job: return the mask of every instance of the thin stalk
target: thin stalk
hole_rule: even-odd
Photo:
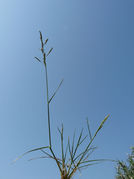
[[[49,102],[49,98],[48,83],[48,78],[47,67],[45,59],[46,61],[45,56],[44,54],[44,63],[45,69],[46,83],[47,97],[47,105],[48,119],[48,124],[49,136],[49,140],[50,150],[57,164],[60,171],[61,173],[62,171],[60,165],[52,149],[51,138],[51,130],[50,121],[50,117]]]
[[[40,35],[41,47],[41,51],[43,56],[43,60],[45,68],[46,83],[47,97],[47,107],[48,119],[48,123],[49,137],[49,144],[51,149],[51,132],[50,123],[50,119],[49,104],[49,98],[48,83],[48,76],[47,69],[46,58],[46,54],[44,50],[44,46],[46,44],[46,40],[44,45],[43,41],[42,33],[39,31]],[[36,59],[38,59],[37,57]]]
[[[50,146],[50,150],[55,160],[60,171],[62,174],[62,168],[61,170],[60,164],[55,155],[51,147]]]
[[[46,83],[47,97],[47,106],[48,120],[48,124],[49,136],[49,140],[50,150],[57,164],[60,171],[61,173],[62,171],[60,165],[52,149],[51,138],[51,130],[50,121],[50,117],[49,102],[49,97],[48,82],[48,77],[47,68],[45,54],[43,55],[44,59],[45,73],[46,79]]]
[[[48,77],[47,70],[47,66],[44,60],[45,71],[46,81],[47,98],[47,107],[48,119],[48,123],[49,137],[49,141],[50,149],[52,147],[51,142],[51,131],[50,120],[50,116],[49,103],[49,98],[48,85]]]
[[[41,47],[41,51],[43,55],[43,60],[45,68],[46,83],[47,98],[47,106],[48,120],[48,124],[49,138],[49,147],[50,151],[52,154],[55,160],[60,171],[61,172],[62,172],[59,161],[57,159],[52,149],[51,138],[51,130],[50,121],[50,117],[49,102],[49,96],[48,81],[48,77],[47,68],[46,59],[46,55],[44,51],[44,45],[41,31],[40,33]],[[52,48],[49,52],[49,55],[50,53],[52,50]]]

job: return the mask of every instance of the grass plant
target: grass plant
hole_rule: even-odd
[[[48,54],[49,56],[53,49],[52,47],[46,54],[46,47],[48,42],[47,38],[44,42],[42,34],[39,30],[40,38],[42,59],[35,57],[36,60],[44,65],[45,73],[46,88],[46,92],[47,98],[46,97],[47,103],[47,112],[48,128],[49,144],[46,146],[33,149],[28,151],[16,159],[17,160],[23,156],[29,153],[31,153],[37,151],[41,151],[44,155],[38,158],[49,158],[55,161],[60,172],[61,179],[71,179],[77,171],[81,172],[81,169],[85,168],[92,165],[99,163],[106,160],[102,159],[90,160],[89,158],[93,151],[94,152],[96,148],[92,145],[94,140],[98,133],[100,131],[104,124],[107,120],[109,116],[110,115],[107,115],[93,135],[91,133],[88,118],[87,121],[87,130],[88,132],[86,136],[83,135],[83,128],[81,131],[78,136],[78,138],[75,137],[75,132],[71,143],[69,136],[65,147],[64,142],[64,127],[62,123],[61,129],[58,128],[61,144],[61,157],[59,158],[55,152],[52,141],[51,137],[52,133],[51,130],[50,109],[50,104],[54,98],[57,92],[62,84],[63,80],[62,80],[52,96],[49,96],[48,74],[47,69],[47,60]],[[82,145],[82,150],[81,148]],[[31,159],[32,160],[35,158]]]
[[[131,154],[129,154],[126,162],[118,160],[117,162],[117,166],[116,170],[117,174],[116,175],[116,179],[134,179],[134,147],[131,147]]]

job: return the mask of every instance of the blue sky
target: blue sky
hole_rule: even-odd
[[[65,138],[72,135],[75,128],[78,134],[82,127],[86,128],[86,117],[88,116],[91,126],[91,131],[94,132],[107,114],[111,116],[93,143],[99,148],[91,157],[96,158],[126,159],[126,154],[130,152],[130,147],[134,145],[133,138],[134,114],[133,116],[134,106],[134,24],[134,0],[90,0],[33,0],[35,1],[19,0],[0,0],[0,7],[0,84],[0,139],[1,143],[0,152],[0,165],[1,167],[0,178],[5,179],[45,179],[60,178],[56,165],[53,161],[45,160],[39,160],[28,162],[27,160],[32,157],[40,156],[39,152],[24,157],[13,165],[10,164],[16,157],[28,150],[37,147],[43,146],[48,144],[47,124],[47,116],[45,103],[44,101],[46,96],[45,87],[44,69],[38,62],[34,60],[34,56],[40,57],[40,44],[38,31],[41,30],[45,38],[49,38],[48,48],[54,47],[53,53],[48,58],[48,68],[50,93],[51,95],[61,79],[64,78],[64,82],[53,102],[51,106],[51,117],[52,139],[57,153],[59,153],[59,138],[57,128],[63,121],[65,130]],[[113,179],[115,175],[115,165],[112,163],[104,163],[99,165],[93,166],[83,171],[81,175],[77,174],[74,178],[87,179],[91,178],[96,179],[100,178],[107,179]]]

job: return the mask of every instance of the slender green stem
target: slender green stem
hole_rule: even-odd
[[[41,47],[41,51],[43,55],[43,60],[45,68],[46,83],[47,98],[47,108],[48,120],[48,124],[49,138],[49,147],[50,151],[52,154],[58,166],[61,173],[62,173],[61,166],[60,168],[60,164],[54,153],[52,149],[51,138],[51,130],[50,121],[50,117],[49,102],[49,94],[48,79],[47,67],[46,60],[46,55],[44,51],[44,45],[41,32],[40,33]]]
[[[50,150],[55,160],[60,171],[62,174],[62,168],[61,170],[60,164],[55,155],[51,147],[50,146]]]
[[[45,68],[46,78],[46,82],[47,96],[47,105],[48,119],[48,124],[49,136],[49,140],[50,150],[57,164],[60,171],[61,172],[62,172],[59,162],[56,157],[52,149],[51,138],[51,131],[50,122],[50,118],[49,103],[49,98],[48,83],[48,79],[47,66],[45,62],[45,59],[44,62]]]
[[[51,142],[51,131],[50,120],[50,116],[49,103],[49,98],[48,85],[48,80],[47,67],[46,63],[44,61],[45,68],[46,78],[46,82],[47,96],[47,107],[48,119],[48,123],[49,137],[49,143],[50,147],[52,147]]]

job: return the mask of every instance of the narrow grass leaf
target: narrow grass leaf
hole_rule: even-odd
[[[61,136],[61,144],[62,156],[63,167],[64,169],[65,161],[64,151],[63,138],[63,125],[62,123]]]
[[[94,151],[95,149],[96,151],[97,147],[93,147],[91,150],[91,152],[90,150],[88,154],[87,152],[87,154],[83,160],[84,161],[88,159],[89,157]]]
[[[51,148],[49,146],[45,146],[45,147],[36,148],[28,151],[23,154],[14,160],[13,162],[15,162],[21,158],[25,155],[32,152],[37,151],[48,148]]]
[[[82,164],[87,163],[96,162],[109,161],[108,159],[97,159],[95,160],[91,160],[83,161],[79,164]]]
[[[42,61],[37,57],[34,58],[40,62]]]
[[[64,154],[65,158],[65,162],[66,160],[68,149],[69,145],[68,147],[68,142],[66,146],[65,155]]]
[[[87,119],[87,126],[90,139],[91,141],[92,139],[91,130],[90,130],[88,118]]]
[[[90,147],[86,152],[84,151],[79,154],[75,157],[74,161],[78,160],[80,156],[81,157],[84,153],[84,157],[91,149]]]
[[[47,158],[45,159],[50,158],[52,157],[42,156],[40,157],[35,157],[28,160],[29,161],[40,159],[42,159]]]
[[[49,102],[49,104],[54,97],[58,91],[63,82],[63,79],[62,79],[58,87],[50,99]]]
[[[48,41],[48,38],[46,39],[44,44],[46,45]]]
[[[73,157],[74,147],[75,135],[75,130],[74,132],[72,144],[72,155]]]
[[[55,160],[53,157],[43,156],[39,157],[37,157],[29,159],[28,161],[30,161],[40,159],[51,159]],[[62,165],[62,164],[59,160],[58,158],[59,163]]]
[[[88,135],[87,135],[80,141],[79,145],[80,145],[84,142]]]
[[[80,141],[83,133],[83,129],[82,129],[79,136],[76,146],[74,151],[73,156],[74,157],[80,144]]]
[[[41,153],[42,152],[51,158],[53,158],[53,156],[41,149]]]
[[[51,48],[47,54],[47,56],[52,52],[53,48]]]
[[[68,175],[69,173],[73,163],[73,159],[72,152],[71,150],[69,136],[68,138],[68,144],[70,156],[70,159],[71,161],[68,168]]]
[[[89,164],[78,167],[79,169],[86,168],[86,167],[94,165],[99,164],[98,162],[90,164]]]

